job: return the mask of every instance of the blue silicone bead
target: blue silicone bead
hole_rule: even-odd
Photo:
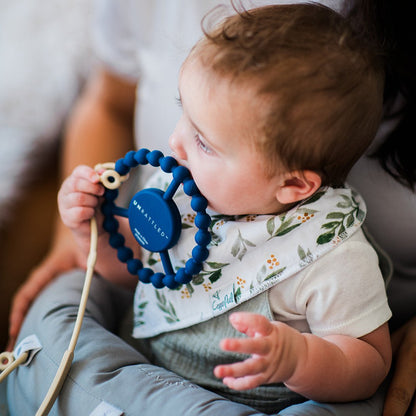
[[[124,175],[128,173],[130,169],[124,162],[124,158],[117,160],[115,164],[115,169],[120,175]]]
[[[159,160],[164,157],[163,153],[162,152],[157,150],[154,150],[149,153],[148,153],[146,157],[149,162],[152,166],[157,167],[159,166]]]
[[[198,212],[202,211],[206,209],[208,205],[206,198],[201,195],[197,195],[197,196],[192,197],[191,203],[191,207],[194,211]]]
[[[176,276],[176,280],[178,283],[185,284],[189,283],[192,277],[188,274],[186,273],[184,268],[182,268],[178,270]]]
[[[114,204],[111,202],[104,201],[101,207],[101,211],[105,216],[113,214],[112,213],[112,209],[113,211]]]
[[[183,182],[186,178],[190,176],[189,170],[183,166],[176,166],[172,171],[173,176],[175,180],[179,182]]]
[[[179,284],[175,279],[175,275],[173,274],[169,274],[164,277],[163,280],[164,285],[170,289],[175,289],[177,288]]]
[[[115,233],[110,235],[110,240],[109,238],[110,245],[114,248],[118,248],[124,245],[125,241],[125,239],[123,235],[119,233]]]
[[[103,226],[104,230],[110,233],[110,234],[114,233],[118,230],[119,224],[117,220],[113,218],[109,217],[106,217],[103,222]]]
[[[209,225],[210,227],[211,220],[210,216],[207,214],[200,212],[198,212],[195,218],[195,226],[199,228],[200,229],[208,229]]]
[[[196,234],[195,236],[195,240],[198,245],[202,246],[206,246],[210,243],[211,239],[211,234],[206,230],[199,230]]]
[[[185,270],[187,274],[192,276],[198,274],[202,269],[202,264],[196,261],[192,258],[188,260],[185,265]]]
[[[139,280],[143,283],[150,283],[151,276],[154,274],[152,270],[148,268],[141,268],[143,269],[139,270],[137,274],[138,274]]]
[[[189,196],[192,196],[199,192],[199,191],[193,179],[189,178],[184,180],[183,187],[184,192]]]
[[[116,189],[113,190],[107,189],[106,188],[104,196],[106,200],[107,201],[111,202],[115,200],[117,198],[118,194],[118,190]]]
[[[164,287],[163,278],[164,278],[164,274],[162,273],[155,273],[150,277],[151,282],[155,288],[159,289]]]
[[[162,158],[160,161],[160,166],[163,171],[167,173],[169,173],[173,170],[172,169],[178,165],[176,159],[170,156],[169,156]]]
[[[127,262],[128,260],[133,258],[133,253],[131,249],[127,247],[121,247],[117,249],[117,255],[118,259],[122,262]]]
[[[201,263],[205,261],[208,258],[209,254],[209,250],[205,247],[203,247],[198,245],[194,247],[192,251],[192,256],[196,261]]]
[[[135,159],[139,165],[144,165],[148,164],[148,161],[146,157],[149,152],[150,152],[148,149],[144,148],[142,148],[135,153]]]
[[[127,268],[130,274],[136,275],[141,268],[142,270],[143,264],[140,260],[134,258],[132,259],[127,260]]]
[[[132,168],[137,166],[138,164],[137,160],[135,158],[136,152],[134,151],[130,151],[125,155],[124,159],[124,163],[129,167]]]

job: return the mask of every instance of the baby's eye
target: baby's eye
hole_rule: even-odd
[[[200,135],[198,134],[200,133],[195,133],[195,140],[197,145],[204,153],[208,154],[212,154],[213,152],[211,148],[205,144]]]

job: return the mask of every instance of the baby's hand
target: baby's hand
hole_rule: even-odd
[[[84,232],[89,233],[89,220],[95,215],[95,210],[99,203],[100,197],[104,194],[105,188],[100,182],[100,178],[97,172],[88,166],[80,165],[74,169],[72,173],[63,183],[58,193],[58,206],[61,218],[64,224],[71,229],[80,233]]]
[[[222,339],[220,345],[223,350],[252,355],[244,361],[226,365],[219,365],[214,370],[215,376],[223,379],[224,384],[233,389],[238,390],[252,389],[260,385],[284,381],[290,378],[296,367],[299,349],[297,347],[302,341],[302,336],[299,332],[280,322],[272,322],[262,315],[242,312],[230,314],[230,321],[234,328],[248,336],[247,338]]]

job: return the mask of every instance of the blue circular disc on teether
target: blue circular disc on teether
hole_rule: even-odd
[[[129,205],[128,212],[129,223],[132,234],[141,246],[146,249],[153,252],[160,252],[172,248],[178,241],[181,231],[181,218],[176,204],[170,199],[164,199],[164,193],[159,189],[153,188],[149,188],[140,191],[134,195]]]

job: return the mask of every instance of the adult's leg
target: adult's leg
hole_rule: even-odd
[[[143,355],[112,333],[118,326],[121,318],[131,304],[131,295],[119,289],[100,278],[94,278],[92,284],[86,312],[70,373],[51,412],[56,415],[88,415],[104,401],[123,411],[126,416],[140,414],[144,416],[181,414],[179,415],[210,415],[215,414],[240,415],[261,415],[250,408],[230,401],[203,389],[164,369],[151,365]],[[77,313],[84,277],[84,272],[76,271],[60,277],[42,293],[31,308],[20,333],[18,341],[31,334],[37,334],[43,347],[28,367],[20,367],[8,377],[8,398],[11,415],[32,416],[40,405],[56,372],[64,352],[68,347]],[[353,416],[381,414],[382,394],[368,401],[348,404],[322,404],[310,401],[284,410],[279,415],[285,416],[322,415]]]
[[[116,328],[127,308],[131,303],[131,296],[98,277],[93,279],[86,312],[75,352],[73,364],[59,396],[50,413],[52,415],[87,415],[104,402],[108,403],[128,415],[159,416],[176,414],[181,415],[210,415],[215,414],[240,415],[260,415],[256,411],[246,406],[234,403],[199,387],[164,369],[152,365],[137,351],[111,332]],[[18,341],[33,333],[37,335],[43,347],[27,367],[20,367],[8,377],[8,399],[11,415],[33,416],[40,405],[56,372],[62,356],[68,346],[76,317],[85,274],[81,271],[74,271],[60,277],[44,290],[32,306],[22,328]]]

